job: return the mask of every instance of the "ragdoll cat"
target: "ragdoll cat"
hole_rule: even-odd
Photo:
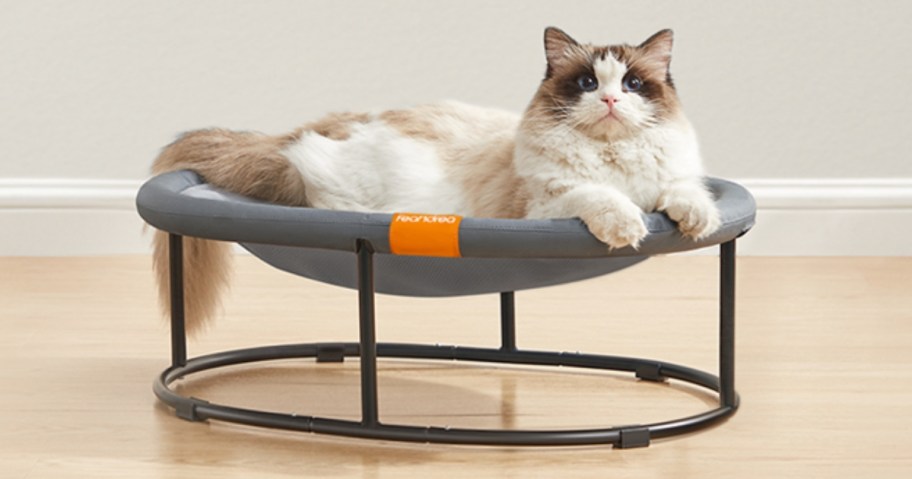
[[[214,129],[189,132],[165,148],[153,166],[154,173],[183,169],[195,170],[211,185],[254,198],[284,205],[360,211],[442,213],[494,218],[581,218],[594,236],[611,248],[635,246],[648,234],[642,212],[662,211],[675,221],[682,234],[696,238],[710,234],[719,226],[719,214],[701,176],[703,172],[695,134],[681,108],[669,70],[673,37],[670,30],[660,31],[639,45],[596,46],[579,43],[557,28],[545,30],[546,75],[523,116],[451,102],[376,113],[336,113],[280,136]],[[187,330],[194,331],[212,316],[226,281],[230,248],[225,243],[185,238]],[[160,231],[155,237],[155,263],[162,300],[168,300],[167,239]]]

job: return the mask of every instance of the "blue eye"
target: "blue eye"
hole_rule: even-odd
[[[586,92],[590,92],[595,91],[598,87],[598,83],[597,79],[593,76],[589,74],[584,74],[577,79],[577,83],[581,90]]]
[[[638,77],[634,75],[629,75],[624,78],[623,83],[623,87],[628,91],[637,91],[641,88],[643,84],[642,80]]]

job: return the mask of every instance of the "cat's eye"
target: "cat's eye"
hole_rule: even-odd
[[[577,79],[577,83],[581,90],[585,92],[590,92],[595,91],[598,87],[598,83],[597,79],[593,76],[589,74],[584,74]]]
[[[643,84],[642,80],[638,77],[634,75],[629,75],[624,78],[623,82],[623,86],[625,90],[630,91],[637,91],[641,88]]]

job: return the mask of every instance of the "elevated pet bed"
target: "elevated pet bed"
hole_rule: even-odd
[[[154,383],[155,394],[185,419],[197,421],[213,419],[259,426],[375,439],[470,444],[541,445],[610,444],[620,447],[646,446],[653,439],[682,434],[711,425],[735,413],[739,400],[734,388],[734,293],[735,241],[754,224],[755,203],[748,191],[735,183],[717,179],[707,179],[722,217],[722,226],[712,235],[698,241],[683,237],[665,214],[653,213],[645,216],[649,234],[638,248],[610,249],[591,235],[579,219],[519,220],[408,216],[404,218],[388,214],[333,211],[268,204],[222,191],[205,183],[198,175],[188,170],[159,175],[145,183],[137,196],[137,209],[147,223],[170,234],[172,364]],[[719,407],[699,415],[652,424],[581,430],[496,430],[386,424],[378,416],[376,362],[378,357],[436,359],[571,367],[632,372],[643,381],[682,380],[719,393]],[[648,359],[518,349],[515,342],[514,291],[570,282],[616,271],[655,255],[707,247],[720,244],[720,355],[718,376],[684,366]],[[182,236],[190,236],[236,242],[267,263],[291,273],[359,291],[360,342],[293,344],[228,351],[194,358],[187,358],[183,305]],[[360,357],[362,421],[354,421],[242,409],[179,395],[169,387],[174,381],[200,371],[244,363],[291,358],[315,358],[318,362],[343,361],[345,357]],[[501,348],[488,348],[375,342],[374,293],[414,296],[450,296],[499,292],[501,300]],[[399,244],[409,230],[390,231],[409,222],[453,222],[447,233],[425,239],[442,244],[423,252],[422,241]]]

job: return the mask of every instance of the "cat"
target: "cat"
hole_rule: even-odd
[[[669,69],[673,39],[672,30],[661,30],[639,45],[596,46],[580,43],[558,28],[548,27],[544,35],[547,65],[544,78],[523,115],[451,102],[374,113],[335,113],[279,136],[215,129],[188,132],[163,149],[153,166],[153,174],[182,169],[194,170],[212,185],[239,194],[282,205],[357,211],[436,213],[490,218],[580,218],[594,235],[609,248],[636,247],[648,233],[642,213],[658,211],[668,214],[684,235],[698,239],[710,234],[720,226],[719,213],[703,180],[703,168],[695,132],[683,113]],[[185,237],[186,312],[188,333],[197,331],[214,316],[229,271],[230,247],[225,243]],[[154,240],[154,261],[162,304],[169,302],[167,235],[158,231]]]

